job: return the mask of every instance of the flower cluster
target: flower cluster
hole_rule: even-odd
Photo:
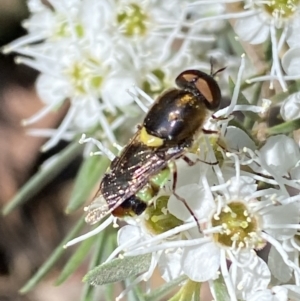
[[[286,299],[292,297],[296,300],[300,297],[299,283],[300,269],[298,261],[300,247],[297,238],[300,219],[299,213],[300,189],[298,178],[300,151],[294,140],[283,135],[279,135],[268,138],[263,146],[259,147],[242,129],[228,125],[235,110],[256,112],[264,115],[266,106],[236,105],[239,86],[244,65],[243,58],[238,80],[230,106],[216,112],[206,123],[206,127],[214,130],[212,134],[202,135],[189,155],[190,160],[195,163],[190,166],[184,161],[177,161],[178,178],[176,182],[176,192],[172,190],[172,180],[161,189],[144,213],[137,218],[126,217],[128,225],[121,228],[118,233],[118,246],[107,260],[106,264],[118,255],[128,257],[151,254],[152,258],[148,271],[137,278],[134,284],[142,280],[147,281],[151,277],[155,267],[158,267],[163,280],[170,282],[185,274],[191,281],[199,283],[208,281],[212,295],[217,296],[213,282],[221,276],[224,280],[230,300],[252,300],[264,296],[265,300],[272,300],[274,294]],[[71,241],[68,246],[100,232],[116,219],[111,217],[89,234]],[[109,154],[102,145],[94,141],[103,153]],[[134,285],[130,285],[118,298],[122,298]]]
[[[68,113],[57,130],[34,132],[50,138],[43,149],[51,148],[61,139],[71,140],[85,132],[79,142],[88,144],[87,149],[112,161],[110,169],[116,172],[109,181],[109,192],[100,189],[91,205],[87,207],[89,224],[94,224],[108,214],[107,219],[91,232],[67,242],[69,246],[102,232],[111,224],[117,226],[120,219],[128,223],[119,229],[117,243],[107,260],[87,278],[90,284],[105,283],[127,279],[127,275],[112,275],[117,261],[121,272],[129,258],[139,268],[131,267],[130,274],[138,277],[117,297],[122,298],[142,280],[149,281],[156,267],[167,283],[181,284],[181,289],[171,300],[192,300],[199,292],[199,284],[206,282],[214,300],[250,301],[300,300],[299,230],[300,174],[300,154],[298,132],[300,125],[299,67],[300,63],[299,22],[300,4],[299,0],[247,1],[230,0],[168,1],[145,0],[141,1],[118,0],[49,0],[48,7],[39,0],[28,0],[32,16],[22,24],[28,30],[28,34],[3,48],[3,52],[15,52],[22,55],[16,59],[42,72],[36,83],[37,91],[46,107],[23,123],[30,124],[69,101]],[[188,68],[210,70],[209,78],[218,81],[225,102],[217,112],[208,112],[198,134],[192,137],[192,146],[185,148],[184,155],[169,160],[167,174],[148,172],[146,181],[157,181],[155,194],[148,194],[148,186],[139,187],[125,166],[111,150],[114,145],[122,155],[123,148],[117,144],[128,132],[127,120],[148,111],[158,95],[173,85],[175,75]],[[146,199],[142,212],[130,210],[133,203],[125,204],[126,198],[114,204],[116,198],[125,193],[125,188],[134,190],[132,197],[144,195]],[[212,102],[215,93],[204,77],[196,84],[203,101]],[[153,139],[155,148],[161,146],[162,138],[143,132],[143,124],[130,142],[140,139],[140,145]],[[96,183],[98,167],[95,160],[84,164],[79,174],[84,179],[92,174]],[[218,72],[214,64],[228,65],[224,72]],[[133,167],[147,163],[144,159],[133,163]],[[264,81],[272,82],[267,88],[260,84]],[[192,82],[193,76],[189,73],[185,79]],[[176,121],[177,111],[169,118]],[[189,85],[185,90],[195,93]],[[247,55],[240,56],[241,48]],[[81,198],[81,206],[87,199]],[[208,66],[209,57],[214,58]]]
[[[299,79],[300,75],[299,70],[299,25],[300,3],[298,0],[280,0],[268,1],[254,0],[238,1],[240,0],[224,1],[214,1],[223,7],[225,12],[221,13],[214,17],[201,18],[194,23],[194,26],[201,26],[207,19],[211,21],[215,20],[219,21],[228,19],[232,20],[234,29],[240,40],[249,42],[254,45],[270,41],[272,55],[270,56],[271,70],[265,65],[268,61],[259,66],[259,72],[270,73],[265,75],[251,78],[248,82],[253,82],[271,80],[270,88],[274,89],[274,80],[278,80],[283,90],[287,90],[286,80],[290,80]],[[210,1],[200,0],[190,5],[201,7],[207,4],[211,5]],[[284,47],[286,42],[288,50]]]
[[[216,165],[200,163],[191,170],[186,165],[179,169],[183,177],[178,183],[177,194],[184,197],[186,204],[182,203],[174,194],[169,195],[165,192],[161,195],[139,220],[136,224],[123,227],[118,234],[119,250],[125,250],[125,256],[134,256],[152,252],[153,259],[165,280],[170,281],[184,274],[196,282],[210,281],[212,295],[216,295],[212,282],[222,275],[226,284],[230,300],[255,300],[261,295],[270,295],[266,300],[272,300],[269,288],[276,284],[285,298],[280,300],[287,300],[288,296],[295,294],[297,300],[300,296],[299,283],[300,269],[298,264],[299,246],[297,235],[299,228],[299,195],[294,195],[290,190],[299,190],[299,182],[292,176],[286,178],[286,174],[296,174],[298,168],[296,164],[300,158],[299,148],[292,139],[282,135],[270,138],[260,150],[256,150],[254,142],[245,137],[245,133],[234,127],[228,127],[224,138],[234,136],[242,141],[248,141],[248,146],[230,145],[230,139],[226,141],[226,150],[222,162]],[[285,165],[285,158],[280,154],[284,151],[290,157],[290,166]],[[217,160],[211,148],[206,157]],[[189,215],[186,205],[193,211],[193,216]],[[152,271],[143,276],[149,277]],[[291,286],[283,286],[288,282]],[[280,156],[284,162],[280,163]],[[271,279],[272,275],[277,280]]]
[[[162,189],[142,216],[136,218],[126,217],[128,225],[121,228],[118,233],[118,246],[107,260],[106,264],[118,255],[128,257],[151,254],[151,264],[148,271],[140,276],[118,296],[118,300],[123,298],[134,285],[142,280],[147,281],[151,278],[155,267],[159,268],[162,278],[167,282],[175,280],[182,275],[188,276],[189,280],[198,283],[208,282],[211,293],[217,301],[214,280],[223,277],[230,300],[273,300],[274,296],[279,300],[298,300],[300,296],[299,283],[300,269],[298,260],[300,248],[298,236],[300,218],[299,213],[299,172],[300,150],[294,140],[283,135],[273,136],[267,139],[263,147],[258,148],[254,141],[241,129],[222,122],[217,134],[210,135],[200,138],[196,156],[194,152],[188,156],[196,163],[192,167],[183,162],[177,162],[178,174],[175,193],[168,184]],[[115,218],[111,217],[90,233],[71,242],[70,245],[100,232],[112,222],[116,222]],[[222,137],[222,127],[226,128]]]
[[[51,0],[47,6],[39,0],[29,0],[28,5],[32,15],[22,23],[28,34],[2,48],[4,53],[15,52],[22,55],[16,58],[16,62],[25,64],[41,72],[36,83],[37,93],[45,104],[45,108],[29,119],[23,121],[25,125],[31,124],[44,116],[49,112],[57,109],[67,100],[71,104],[66,117],[56,132],[40,131],[34,133],[47,136],[51,135],[51,139],[44,145],[44,150],[51,148],[61,139],[72,139],[75,134],[100,127],[104,137],[112,143],[116,142],[114,131],[126,120],[124,116],[137,115],[136,110],[131,106],[133,98],[125,91],[133,85],[137,85],[153,95],[160,92],[170,85],[173,74],[189,65],[194,67],[200,63],[189,51],[191,41],[214,40],[210,35],[198,36],[185,34],[182,22],[188,18],[189,8],[178,0],[168,4],[157,1],[123,1],[71,0],[65,1]]]

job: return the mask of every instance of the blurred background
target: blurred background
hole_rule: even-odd
[[[81,279],[86,272],[86,268],[77,272],[62,286],[56,287],[52,285],[62,265],[70,255],[71,250],[67,250],[52,272],[31,292],[24,296],[17,294],[19,290],[48,257],[74,223],[83,212],[78,212],[78,216],[74,215],[68,217],[63,213],[70,188],[81,160],[79,156],[53,181],[31,200],[6,216],[0,215],[0,301],[35,300],[77,300],[82,288]],[[34,82],[38,72],[25,66],[14,64],[14,55],[4,55],[0,54],[0,193],[0,199],[1,209],[15,195],[17,191],[38,169],[45,160],[66,146],[63,142],[47,153],[40,153],[40,146],[45,142],[44,138],[26,136],[26,129],[21,124],[22,119],[28,118],[41,109],[42,104],[35,93]],[[0,0],[0,47],[25,34],[20,22],[27,17],[28,13],[25,0]],[[67,108],[56,113],[50,114],[34,125],[35,128],[55,128],[60,122]]]

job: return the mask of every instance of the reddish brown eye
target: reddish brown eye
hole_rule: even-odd
[[[204,102],[207,108],[211,110],[216,110],[219,106],[221,99],[221,94],[220,89],[217,83],[213,77],[201,71],[197,70],[186,70],[179,75],[175,80],[178,87],[182,89],[186,90],[194,94],[199,100]]]
[[[200,93],[203,94],[203,95],[210,104],[213,100],[213,97],[211,89],[207,81],[201,78],[198,78],[195,82],[195,86]]]

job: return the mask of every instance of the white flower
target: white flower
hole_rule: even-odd
[[[295,40],[300,41],[297,38],[298,33],[300,10],[300,5],[298,1],[294,0],[281,1],[281,0],[268,1],[254,0],[247,0],[242,10],[238,12],[220,14],[210,17],[203,17],[196,21],[192,22],[192,26],[200,27],[208,21],[213,20],[218,21],[216,20],[236,19],[234,23],[234,28],[239,38],[252,44],[259,44],[265,42],[269,37],[271,38],[272,52],[272,65],[270,75],[253,78],[249,79],[249,83],[262,80],[271,80],[271,84],[270,87],[273,87],[273,80],[275,79],[279,81],[282,88],[284,91],[288,90],[284,79],[291,79],[288,77],[284,77],[281,67],[279,54],[285,41],[290,41],[291,45]],[[201,0],[192,5],[200,5],[204,6],[209,4],[209,1]],[[277,30],[281,30],[281,35],[277,41]],[[221,4],[225,2],[221,0],[214,2]],[[240,1],[228,1],[231,2],[242,2]]]
[[[226,131],[224,139],[228,151],[236,152],[241,150],[246,147],[249,149],[255,150],[256,148],[254,141],[242,130],[236,127],[230,126],[226,127]]]
[[[264,146],[259,150],[249,136],[240,129],[228,125],[232,112],[239,110],[263,112],[265,108],[249,105],[236,105],[244,63],[243,59],[231,104],[215,113],[214,118],[210,118],[205,125],[214,130],[212,135],[201,135],[187,156],[197,164],[189,166],[184,162],[176,161],[178,174],[175,192],[172,182],[168,182],[149,203],[144,213],[137,218],[124,218],[129,224],[118,231],[118,248],[109,256],[108,261],[120,254],[124,256],[133,256],[150,253],[152,257],[150,268],[146,273],[138,277],[134,283],[150,278],[155,267],[158,267],[167,282],[185,274],[193,281],[211,283],[221,275],[224,281],[231,300],[253,300],[255,295],[266,291],[272,284],[271,279],[277,279],[276,285],[292,280],[296,285],[300,285],[300,269],[298,264],[299,246],[295,237],[300,228],[299,205],[300,198],[299,194],[300,186],[296,177],[299,171],[297,165],[300,158],[299,146],[290,138],[282,135],[268,138]],[[152,100],[141,89],[136,89],[134,96],[137,103],[140,95],[151,104]],[[120,296],[124,295],[131,287],[130,286]],[[100,231],[108,225],[100,226]],[[211,284],[213,296],[215,290]],[[99,147],[104,154],[105,149]],[[142,101],[139,106],[145,106]]]
[[[230,268],[230,275],[232,279],[236,279],[236,294],[239,299],[244,300],[255,291],[259,291],[267,288],[270,281],[271,275],[270,271],[267,264],[264,260],[257,256],[253,253],[253,259],[249,261],[250,255],[241,253],[238,257],[239,264],[232,264]],[[259,279],[259,281],[256,280]]]
[[[298,118],[300,118],[300,93],[298,92],[290,95],[286,98],[281,106],[280,111],[280,113],[282,117],[285,121],[294,120]]]
[[[163,262],[161,269],[165,277],[169,280],[183,272],[193,281],[201,282],[216,279],[220,270],[223,275],[232,300],[239,298],[245,299],[255,291],[266,289],[270,281],[270,271],[267,265],[253,250],[262,248],[268,240],[280,254],[286,267],[299,274],[295,264],[290,260],[276,239],[294,236],[297,230],[285,231],[285,226],[291,223],[295,226],[298,225],[299,219],[295,204],[288,204],[279,208],[273,205],[269,195],[269,191],[259,191],[253,178],[242,176],[232,177],[224,184],[212,187],[213,192],[209,190],[202,191],[209,196],[203,196],[197,185],[193,184],[182,186],[175,191],[178,195],[183,196],[187,205],[183,205],[173,194],[168,202],[169,219],[172,215],[182,220],[184,224],[157,235],[152,238],[146,232],[135,239],[144,242],[138,243],[132,243],[125,255],[134,255],[146,253],[161,254],[159,250],[164,250],[168,255],[159,258],[157,262],[158,266]],[[186,206],[190,208],[200,224],[203,234],[199,233],[195,225],[188,230],[183,227],[195,224],[191,220],[194,216],[188,216],[189,211]],[[227,270],[226,259],[231,261],[230,271]],[[267,211],[261,206],[261,202],[267,204],[269,210]],[[263,197],[262,202],[257,201],[256,196]],[[179,229],[186,229],[179,233]],[[206,177],[202,175],[202,180]]]
[[[253,44],[257,44],[265,42],[269,36],[271,37],[273,62],[269,78],[272,80],[274,78],[278,79],[283,89],[286,90],[286,86],[280,65],[279,54],[283,44],[287,39],[287,31],[290,30],[289,39],[292,39],[292,30],[297,27],[298,21],[300,14],[300,6],[298,2],[293,0],[281,1],[263,2],[259,0],[250,0],[246,6],[249,10],[253,12],[253,15],[245,18],[238,19],[234,26],[235,30],[240,38]],[[277,42],[276,31],[278,29],[282,30],[282,34]],[[251,81],[252,82],[256,80],[254,77]]]
[[[258,301],[256,300],[265,301],[295,301],[299,300],[300,296],[300,291],[299,286],[293,285],[283,285],[279,286],[275,286],[269,289],[265,289],[254,293],[245,300],[248,301]]]
[[[287,78],[291,79],[296,79],[300,77],[300,70],[299,72],[300,65],[300,61],[299,57],[300,53],[300,43],[299,41],[299,45],[295,47],[291,48],[286,52],[282,58],[282,64],[284,71],[290,76]]]
[[[31,58],[19,57],[16,61],[24,63],[42,72],[37,81],[37,91],[42,100],[47,106],[35,115],[24,121],[24,124],[31,124],[44,116],[50,111],[58,108],[64,101],[69,100],[71,105],[68,114],[58,129],[48,142],[42,147],[45,151],[53,146],[70,131],[80,131],[87,130],[99,124],[110,141],[115,142],[115,138],[113,132],[109,127],[104,111],[107,110],[116,114],[115,106],[111,103],[111,99],[107,97],[108,92],[102,93],[102,87],[107,85],[107,78],[114,80],[113,76],[108,76],[117,60],[113,56],[111,39],[98,29],[105,25],[109,5],[108,3],[91,0],[77,1],[79,0],[62,1],[52,0],[49,7],[42,4],[35,0],[29,3],[33,15],[23,24],[28,31],[27,35],[6,46],[2,51],[7,52],[14,51]]]
[[[278,251],[272,246],[269,253],[268,258],[268,265],[272,274],[272,276],[280,281],[280,283],[288,283],[292,276],[292,269],[288,266],[285,263],[282,258],[282,257]]]
[[[66,1],[51,0],[48,7],[37,0],[32,0],[28,3],[32,13],[29,19],[24,22],[23,26],[28,30],[28,34],[3,48],[4,53],[15,51],[22,56],[17,58],[17,62],[26,64],[41,72],[36,85],[38,94],[47,107],[23,122],[28,125],[43,117],[49,112],[59,108],[66,101],[70,101],[70,108],[66,117],[60,126],[43,148],[45,150],[51,148],[61,139],[69,137],[69,133],[75,133],[100,128],[103,135],[112,143],[116,142],[114,131],[121,123],[122,112],[130,111],[133,99],[126,91],[133,85],[150,87],[148,92],[159,93],[170,85],[170,74],[174,79],[174,75],[186,62],[186,55],[191,64],[195,61],[186,49],[189,45],[186,34],[182,29],[182,23],[187,17],[188,11],[185,4],[175,1],[170,4],[163,4],[156,1],[148,0],[135,2],[131,1],[64,0]],[[176,52],[172,49],[175,39],[179,39],[182,43],[181,49]],[[180,66],[176,63],[177,61],[181,62]],[[41,134],[47,135],[49,131]]]
[[[250,166],[257,172],[262,173],[266,175],[271,175],[276,178],[276,180],[281,182],[280,177],[286,176],[289,173],[296,169],[298,163],[300,159],[300,152],[299,147],[294,140],[284,135],[277,135],[268,138],[264,146],[255,154],[248,149],[249,155],[252,156],[253,164]]]

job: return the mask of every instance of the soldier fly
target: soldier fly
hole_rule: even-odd
[[[173,174],[173,192],[180,200],[185,201],[175,194],[176,178],[176,167],[175,160],[182,158],[189,164],[193,163],[185,155],[192,145],[195,138],[202,130],[203,124],[213,111],[218,108],[221,100],[221,91],[213,76],[226,68],[223,68],[210,75],[198,70],[187,70],[178,75],[175,81],[178,88],[168,90],[158,97],[149,110],[134,136],[121,152],[111,163],[110,167],[101,180],[100,187],[93,201],[87,208],[86,223],[94,224],[110,213],[118,217],[133,216],[142,214],[160,188],[164,186],[172,171]]]

